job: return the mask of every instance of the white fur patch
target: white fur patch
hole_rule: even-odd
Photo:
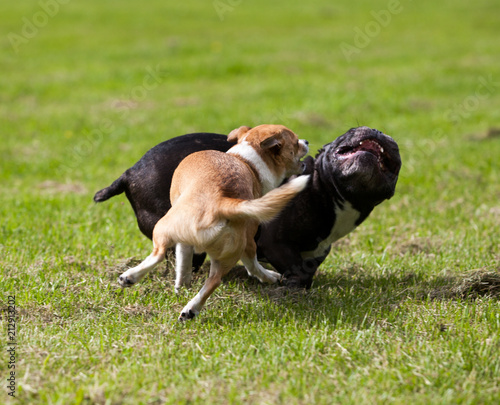
[[[301,255],[304,259],[309,258],[321,257],[328,249],[332,243],[349,233],[356,227],[356,222],[360,216],[360,212],[352,207],[351,203],[345,202],[343,209],[338,206],[335,207],[336,219],[335,223],[326,239],[320,242],[314,251],[301,252]]]
[[[239,143],[228,150],[227,153],[237,155],[250,162],[255,168],[259,175],[263,188],[262,192],[265,194],[278,186],[285,179],[280,179],[277,175],[272,172],[257,151],[247,142],[245,141]]]
[[[303,156],[300,157],[302,157],[306,155],[309,151],[308,142],[305,140],[300,139],[299,142],[299,143],[303,148],[305,151]]]
[[[194,234],[196,235],[194,241],[194,253],[203,253],[206,249],[206,245],[210,243],[214,240],[218,238],[223,231],[227,229],[227,220],[222,220],[206,228],[198,229]]]

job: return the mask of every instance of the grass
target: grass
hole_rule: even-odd
[[[0,5],[0,140],[0,282],[3,341],[7,340],[7,299],[15,294],[17,307],[16,402],[8,397],[5,383],[9,370],[2,368],[1,403],[52,404],[157,404],[161,403],[370,404],[496,404],[500,399],[500,304],[500,207],[500,137],[498,6],[494,0],[446,3],[401,1],[387,24],[377,26],[374,15],[389,8],[389,2],[315,1],[297,4],[282,1],[224,2],[226,13],[219,15],[212,2],[187,3],[114,1],[66,2],[44,22],[40,3],[33,0]],[[197,321],[177,324],[177,314],[193,294],[193,290],[174,295],[172,265],[160,269],[135,288],[122,291],[115,279],[128,264],[149,254],[150,242],[139,233],[130,207],[123,195],[98,206],[91,201],[94,192],[110,183],[154,145],[173,136],[196,131],[228,132],[237,126],[274,122],[284,124],[309,141],[314,151],[355,125],[369,125],[392,135],[400,144],[403,166],[395,197],[381,205],[357,231],[338,242],[318,273],[312,289],[303,292],[259,284],[236,272],[216,291]],[[37,33],[13,47],[11,33],[22,36],[28,22],[39,25]],[[341,44],[353,45],[360,31],[369,39],[347,60]],[[194,291],[202,285],[205,273],[196,276]]]

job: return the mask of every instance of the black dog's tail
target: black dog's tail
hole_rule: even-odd
[[[110,186],[99,191],[94,195],[94,201],[97,203],[105,201],[112,197],[120,194],[124,192],[126,185],[122,175],[118,179],[113,182]]]

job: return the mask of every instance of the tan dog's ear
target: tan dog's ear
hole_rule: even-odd
[[[280,134],[277,134],[267,138],[260,143],[260,147],[265,150],[265,149],[269,149],[273,151],[274,153],[278,153],[282,146],[282,138]]]
[[[252,129],[251,127],[247,126],[240,126],[240,127],[231,131],[226,139],[230,142],[235,142],[239,141],[240,138],[250,130]]]

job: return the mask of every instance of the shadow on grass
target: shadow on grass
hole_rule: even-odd
[[[227,287],[224,293],[214,294],[210,299],[208,305],[218,307],[223,315],[219,322],[240,322],[279,321],[284,317],[291,317],[301,324],[313,326],[319,322],[326,322],[331,324],[348,323],[360,328],[385,319],[391,314],[404,312],[405,303],[410,300],[415,303],[433,300],[472,300],[482,297],[491,297],[497,300],[500,296],[500,269],[495,271],[483,269],[474,270],[464,274],[441,276],[433,276],[398,270],[377,274],[355,266],[342,268],[332,274],[319,271],[314,280],[313,286],[310,290],[291,288],[282,285],[264,285],[249,276],[243,266],[237,266],[222,281]],[[165,289],[173,291],[174,275],[173,257],[169,259],[159,272],[154,272],[149,276],[155,279],[143,293],[150,294],[165,293]],[[115,280],[117,275],[140,262],[134,258],[129,258],[119,264],[106,269],[110,280]],[[200,286],[208,276],[209,266],[207,261],[200,271],[194,274],[193,284]]]
[[[335,275],[320,272],[316,276],[312,289],[291,289],[284,286],[263,286],[257,281],[248,276],[243,266],[234,269],[225,279],[225,283],[234,283],[255,293],[274,303],[276,310],[291,313],[302,322],[312,325],[318,322],[343,323],[347,322],[361,328],[375,321],[385,319],[387,315],[401,309],[405,301],[410,300],[417,303],[432,300],[472,300],[482,297],[490,297],[497,300],[500,296],[500,269],[494,271],[482,269],[471,271],[465,274],[434,277],[410,272],[396,272],[377,275],[371,274],[359,268],[353,267],[339,270]]]

